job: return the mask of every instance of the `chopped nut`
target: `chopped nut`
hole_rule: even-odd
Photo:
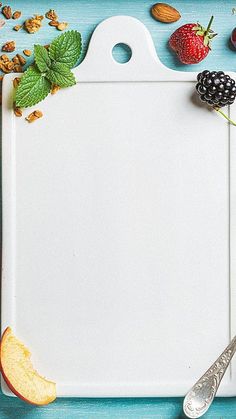
[[[2,9],[2,13],[5,17],[7,19],[11,19],[12,15],[12,10],[10,6],[4,6]]]
[[[58,18],[57,14],[56,14],[55,10],[51,9],[45,14],[45,17],[51,20],[57,20]]]
[[[16,25],[12,28],[16,31],[19,31],[22,27],[22,25]]]
[[[13,70],[15,71],[13,72],[22,73],[23,71],[22,66],[18,64],[15,64]]]
[[[62,31],[66,29],[68,25],[68,23],[64,22],[62,22],[58,24],[57,27],[58,30]]]
[[[5,65],[7,69],[11,71],[13,69],[14,65],[14,64],[10,61],[5,64]]]
[[[44,16],[42,15],[34,15],[35,19],[42,21],[44,18]]]
[[[55,84],[53,84],[51,90],[51,94],[55,94],[60,90],[60,86],[59,86]]]
[[[14,66],[14,63],[10,61],[6,63],[0,62],[0,69],[5,73],[9,73],[13,70]]]
[[[12,62],[15,64],[20,64],[20,62],[18,57],[16,54],[16,56],[12,58]]]
[[[28,56],[27,57],[31,56],[32,52],[30,50],[24,49],[26,50],[23,50],[24,55]]]
[[[13,80],[13,85],[15,89],[19,84],[20,82],[20,78],[19,77],[15,77]]]
[[[28,115],[25,119],[30,123],[31,123],[40,118],[44,115],[43,114],[40,110],[36,110],[34,111]]]
[[[13,52],[15,50],[16,46],[15,41],[10,41],[6,43],[2,46],[2,51],[11,52]]]
[[[20,64],[23,66],[26,64],[26,60],[25,59],[22,55],[18,54],[17,53],[17,57],[18,59]]]
[[[49,25],[54,27],[58,27],[59,23],[59,22],[55,20],[51,20],[49,23]]]
[[[15,11],[12,16],[13,19],[17,19],[21,17],[21,11]]]
[[[34,33],[38,31],[41,27],[42,25],[41,21],[42,21],[44,17],[42,16],[36,15],[30,19],[27,19],[24,24],[25,29],[30,33]]]
[[[14,105],[14,113],[16,117],[22,117],[22,115],[23,113],[21,108],[15,106],[15,102]]]
[[[36,110],[35,109],[34,114],[37,118],[41,118],[43,115],[43,114],[40,110]]]
[[[0,56],[0,60],[4,63],[9,62],[10,61],[9,57],[5,54],[3,54]]]

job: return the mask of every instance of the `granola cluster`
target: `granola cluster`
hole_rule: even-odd
[[[28,19],[24,22],[24,27],[28,32],[28,33],[32,34],[38,31],[42,26],[42,20],[45,18],[41,15],[34,15],[32,18]]]
[[[27,62],[25,57],[30,57],[32,53],[30,49],[24,49],[23,52],[24,55],[18,54],[10,58],[6,53],[13,53],[16,49],[16,42],[12,40],[4,43],[1,48],[4,54],[0,55],[0,71],[7,74],[13,72],[22,73]],[[33,34],[39,31],[43,25],[44,16],[36,14],[31,17],[13,26],[13,30],[17,32],[22,29],[25,29],[29,34]],[[6,21],[11,19],[16,20],[20,19],[23,13],[19,10],[12,10],[11,6],[7,5],[3,6],[0,2],[0,10],[3,16],[3,19],[0,18],[0,29],[5,25]],[[68,26],[68,22],[60,22],[58,19],[58,15],[54,9],[49,9],[45,14],[45,18],[49,20],[48,24],[60,31],[64,31]],[[36,110],[25,118],[30,124],[43,116],[42,111]],[[17,117],[21,117],[23,113],[21,109],[14,106],[14,112]],[[16,89],[20,82],[20,77],[14,77],[13,85]],[[55,84],[54,84],[51,90],[51,94],[54,94],[61,88]],[[0,83],[2,80],[4,75],[0,76]],[[45,49],[49,47],[49,45],[45,45]],[[0,105],[1,103],[1,93],[0,95]]]
[[[22,55],[18,54],[16,54],[11,60],[6,54],[2,54],[0,57],[0,70],[1,68],[2,72],[7,73],[15,72],[19,73],[23,72],[23,68],[26,63],[26,61],[24,57]]]

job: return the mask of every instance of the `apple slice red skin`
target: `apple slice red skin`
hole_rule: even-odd
[[[23,397],[12,385],[5,374],[4,370],[2,366],[1,360],[1,356],[0,357],[0,371],[4,380],[8,387],[12,392],[14,394],[20,399],[27,403],[31,405],[38,406],[45,406],[51,403],[53,401],[51,400],[47,401],[49,402],[43,403],[36,403],[29,400]],[[0,353],[1,355],[2,344],[5,335],[9,330],[11,328],[7,327],[4,331],[1,338],[0,345]]]

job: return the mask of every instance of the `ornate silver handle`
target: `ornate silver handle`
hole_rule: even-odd
[[[236,335],[230,343],[219,357],[205,373],[195,384],[187,394],[184,400],[183,405],[183,409],[186,416],[190,418],[198,418],[202,416],[208,409],[213,401],[221,381],[236,350]]]

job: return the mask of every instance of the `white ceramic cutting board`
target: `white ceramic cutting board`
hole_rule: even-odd
[[[44,118],[28,125],[23,118],[15,118],[12,111],[12,74],[4,77],[3,96],[3,264],[2,287],[2,329],[10,325],[17,336],[23,340],[32,351],[34,365],[40,372],[57,383],[58,396],[179,396],[184,394],[217,356],[235,332],[236,158],[236,128],[230,127],[220,116],[201,105],[194,95],[195,73],[176,72],[168,69],[159,62],[150,34],[141,22],[131,17],[117,16],[103,21],[94,31],[85,61],[74,70],[78,83],[75,87],[62,90],[35,107],[43,111]],[[236,395],[236,368],[232,364],[223,381],[219,395]],[[124,64],[117,63],[112,56],[112,47],[121,42],[128,44],[133,52],[130,61]],[[236,118],[235,108],[231,108],[232,117]]]

